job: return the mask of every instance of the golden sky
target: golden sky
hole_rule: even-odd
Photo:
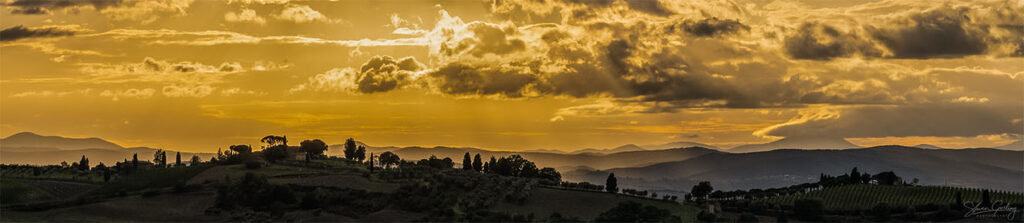
[[[925,143],[954,148],[1002,145],[1020,139],[1024,126],[1024,0],[972,1],[690,1],[624,0],[469,1],[355,0],[329,1],[263,0],[96,0],[4,0],[0,16],[0,136],[29,131],[47,135],[104,138],[126,146],[147,146],[186,151],[212,151],[231,144],[254,144],[262,135],[283,134],[295,139],[320,138],[334,145],[351,136],[372,145],[443,145],[506,149],[555,149],[606,148],[628,143],[643,144],[692,141],[727,147],[793,136],[844,137],[860,145]]]

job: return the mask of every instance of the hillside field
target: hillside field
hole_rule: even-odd
[[[682,204],[672,201],[654,200],[641,198],[620,194],[611,194],[606,192],[569,190],[538,187],[533,188],[526,204],[522,205],[507,203],[502,203],[496,206],[495,210],[507,211],[511,214],[525,214],[534,213],[536,217],[547,217],[554,213],[558,213],[564,216],[571,216],[583,219],[594,219],[603,212],[612,208],[621,202],[631,201],[668,210],[674,215],[678,216],[685,222],[696,222],[696,215],[700,210],[696,207]]]
[[[754,202],[764,202],[777,205],[792,206],[795,200],[806,198],[818,198],[823,200],[825,208],[829,210],[867,210],[882,202],[895,206],[915,206],[933,204],[945,205],[955,203],[957,191],[961,193],[963,202],[981,202],[983,190],[977,189],[934,186],[891,186],[869,185],[847,185],[837,187],[827,188],[802,194],[780,196],[761,200]],[[1005,203],[1017,204],[1024,203],[1024,194],[1015,192],[989,191],[992,202],[1001,201]]]

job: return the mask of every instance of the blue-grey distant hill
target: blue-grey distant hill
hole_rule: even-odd
[[[58,136],[44,136],[29,132],[22,132],[0,139],[0,163],[9,164],[56,165],[63,161],[70,163],[79,161],[83,155],[87,157],[92,165],[96,165],[101,162],[107,165],[112,165],[117,162],[132,158],[133,154],[138,154],[139,160],[152,160],[156,149],[147,147],[133,147],[127,148],[99,138],[70,138]],[[186,162],[194,155],[198,155],[205,161],[210,159],[214,154],[208,153],[196,153],[182,152],[182,161]],[[176,151],[168,150],[168,161],[174,162]]]
[[[725,190],[780,187],[817,181],[821,173],[839,175],[847,173],[854,167],[859,168],[860,172],[875,173],[892,170],[907,181],[918,178],[921,184],[988,188],[1001,190],[1024,191],[1024,151],[1015,151],[985,148],[961,149],[927,149],[899,146],[879,146],[869,148],[834,150],[807,150],[785,149],[762,152],[742,153],[711,153],[685,160],[661,163],[642,167],[616,168],[597,171],[582,170],[563,173],[564,178],[594,182],[602,182],[610,171],[618,177],[620,187],[634,187],[646,189],[681,189],[686,190],[697,182],[706,180],[711,181],[715,188]]]

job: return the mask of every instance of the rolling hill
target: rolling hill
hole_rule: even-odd
[[[9,148],[23,148],[27,150],[31,148],[41,148],[65,150],[86,149],[124,149],[121,146],[105,140],[97,138],[68,138],[57,136],[43,136],[30,132],[22,132],[0,139],[0,147]]]
[[[590,148],[574,151],[570,153],[574,154],[582,154],[587,153],[602,154],[606,154],[622,152],[643,151],[648,149],[641,147],[634,144],[623,145],[618,147],[607,149],[598,149]]]
[[[641,145],[642,148],[649,150],[658,150],[674,148],[699,147],[707,148],[709,149],[720,150],[720,148],[716,146],[701,143],[684,141],[680,141],[678,142],[674,142],[662,144],[645,145]]]
[[[1024,151],[1024,140],[1018,140],[1016,141],[1005,145],[994,147],[997,149],[1009,150],[1020,151]]]
[[[768,151],[780,149],[843,149],[858,148],[860,147],[849,142],[842,138],[834,137],[795,136],[793,137],[788,137],[772,142],[761,144],[753,144],[743,145],[731,148],[726,152],[737,153],[742,153]]]
[[[83,155],[90,159],[92,165],[96,165],[101,162],[110,165],[126,159],[131,159],[134,154],[138,154],[140,160],[150,160],[157,149],[146,147],[134,147],[126,148],[111,142],[97,138],[69,138],[57,136],[43,136],[29,132],[23,132],[0,139],[0,163],[11,164],[57,165],[62,161],[70,163],[79,161]],[[180,154],[184,163],[194,155],[199,155],[204,162],[208,160],[215,154],[207,153],[192,153],[184,152]],[[168,161],[174,162],[175,151],[168,150]]]
[[[926,149],[898,146],[880,146],[870,148],[838,150],[800,150],[788,149],[748,153],[712,153],[687,160],[663,163],[642,167],[609,169],[601,171],[576,171],[563,174],[563,178],[593,182],[603,182],[609,172],[615,173],[621,186],[657,190],[688,190],[696,181],[709,180],[717,189],[726,190],[779,187],[816,181],[821,173],[839,175],[849,172],[855,166],[862,172],[875,173],[883,171],[893,171],[906,180],[918,178],[923,185],[942,185],[985,188],[1018,191],[1024,190],[1024,156],[1024,152],[993,149]]]
[[[474,156],[479,153],[484,160],[488,160],[491,156],[498,157],[518,154],[529,160],[534,162],[540,167],[553,167],[561,171],[567,171],[582,168],[590,168],[601,169],[644,166],[664,162],[684,160],[710,153],[722,153],[715,150],[697,147],[656,150],[631,151],[606,154],[587,153],[579,154],[569,154],[537,152],[492,151],[468,147],[445,147],[441,146],[429,148],[425,147],[379,147],[367,146],[367,153],[379,154],[385,151],[390,151],[395,153],[405,160],[415,160],[424,159],[432,156],[452,158],[457,163],[461,163],[463,155],[467,152]],[[329,145],[328,155],[341,156],[344,145]]]

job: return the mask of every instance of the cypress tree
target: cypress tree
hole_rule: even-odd
[[[615,178],[614,173],[610,173],[606,181],[605,190],[611,193],[616,193],[618,192],[617,183],[617,179]]]
[[[478,172],[483,170],[483,166],[481,156],[479,153],[475,155],[473,162],[473,169]]]
[[[464,171],[465,170],[471,170],[473,169],[472,164],[470,153],[466,152],[462,163]]]

